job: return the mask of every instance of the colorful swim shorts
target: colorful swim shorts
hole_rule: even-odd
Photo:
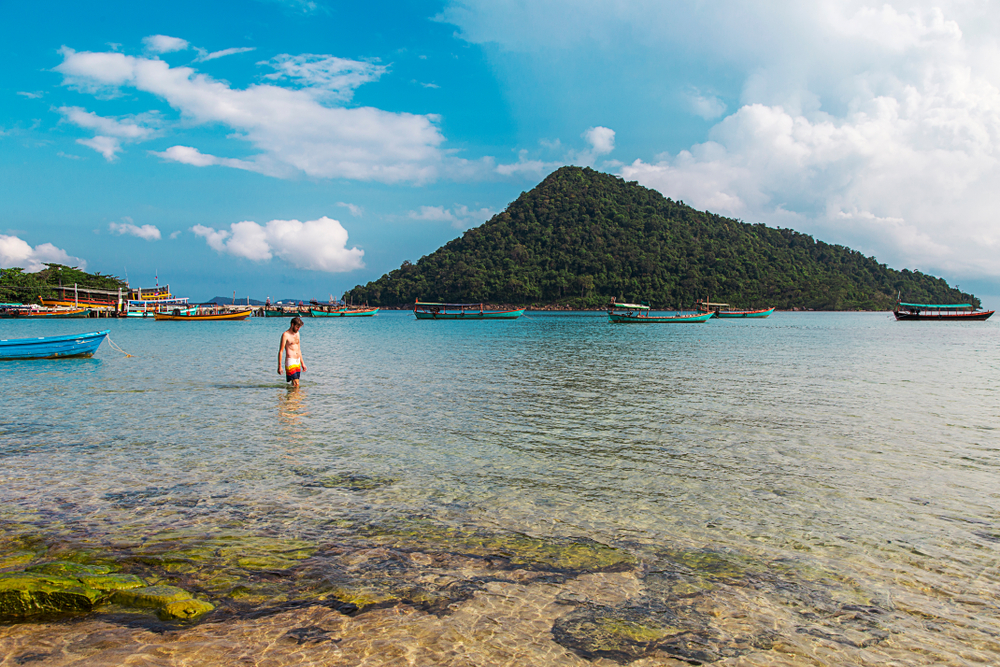
[[[286,360],[286,383],[300,378],[301,370],[301,366],[298,359],[290,358]]]

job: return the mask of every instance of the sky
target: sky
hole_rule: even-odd
[[[201,301],[219,295],[326,299],[423,256],[494,215],[562,164],[586,165],[637,182],[699,209],[812,234],[819,239],[852,247],[889,265],[937,275],[1000,306],[1000,163],[1000,6],[987,0],[881,2],[680,0],[473,0],[336,2],[325,0],[4,3],[0,39],[0,266],[37,270],[51,260],[126,278],[133,286],[169,283],[176,294]]]

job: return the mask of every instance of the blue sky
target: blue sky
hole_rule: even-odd
[[[562,163],[587,165],[634,180],[703,210],[802,231],[858,249],[889,264],[941,275],[990,301],[1000,294],[1000,227],[995,220],[1000,149],[1000,11],[984,2],[702,2],[480,1],[342,3],[276,0],[232,3],[6,3],[0,33],[5,62],[0,88],[0,265],[36,267],[43,261],[63,261],[149,285],[156,273],[180,294],[202,299],[225,294],[308,298],[337,294],[429,252],[495,213]]]

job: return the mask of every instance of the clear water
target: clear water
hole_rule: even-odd
[[[373,319],[307,320],[301,336],[308,371],[295,392],[275,372],[283,318],[211,323],[128,321],[0,321],[0,339],[108,328],[128,358],[103,344],[94,359],[8,362],[0,364],[0,530],[40,537],[52,555],[82,549],[135,567],[143,547],[168,538],[182,549],[218,533],[310,545],[313,555],[271,577],[284,606],[255,617],[195,574],[185,581],[219,610],[194,626],[154,628],[109,614],[0,626],[0,654],[41,657],[52,664],[120,664],[127,658],[169,654],[175,664],[526,664],[671,664],[674,658],[742,664],[985,664],[1000,662],[1000,326],[996,323],[897,323],[886,314],[777,313],[765,320],[712,321],[704,324],[612,325],[599,314],[531,314],[514,322],[416,322],[409,312],[383,312]],[[478,552],[420,538],[373,541],[370,525],[415,525],[501,537],[522,534],[545,540],[588,538],[635,557],[632,567],[557,573],[513,569],[489,570]],[[404,598],[347,617],[279,580],[377,554],[384,561],[409,557],[405,576],[439,592],[475,582],[448,607],[426,608]],[[665,627],[666,614],[689,647],[639,630]],[[628,626],[628,641],[604,640],[610,617]],[[357,586],[394,570],[387,566],[357,573]],[[257,586],[261,573],[227,571]],[[438,551],[466,561],[430,562]],[[251,608],[269,609],[267,596],[252,599]]]

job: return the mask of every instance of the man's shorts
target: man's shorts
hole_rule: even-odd
[[[290,382],[299,379],[301,374],[301,367],[299,361],[296,359],[289,359],[286,363],[286,382]]]

